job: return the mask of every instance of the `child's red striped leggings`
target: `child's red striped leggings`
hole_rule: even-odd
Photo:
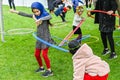
[[[47,67],[48,70],[50,67],[50,61],[48,57],[48,48],[42,49],[43,50],[39,49],[36,48],[35,52],[35,56],[38,63],[40,67],[43,66],[42,60],[42,56],[43,58]],[[42,51],[42,55],[41,54]]]

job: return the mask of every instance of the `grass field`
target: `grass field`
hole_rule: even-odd
[[[54,48],[50,48],[49,51],[49,56],[51,60],[51,67],[55,75],[47,78],[42,77],[41,74],[43,73],[37,73],[33,72],[38,68],[38,65],[34,56],[34,52],[36,39],[32,36],[32,33],[22,35],[12,35],[9,31],[8,33],[9,30],[25,28],[34,29],[32,30],[36,31],[36,28],[34,20],[30,19],[31,18],[22,17],[18,15],[10,13],[9,11],[9,7],[7,6],[3,6],[3,16],[4,20],[5,38],[5,42],[0,41],[0,80],[72,80],[73,78],[72,73],[73,75],[73,69],[71,55],[68,53],[58,50]],[[94,52],[94,53],[109,63],[111,71],[109,75],[109,79],[107,80],[120,80],[120,55],[119,57],[120,51],[120,46],[115,45],[116,52],[118,56],[118,59],[108,60],[109,55],[105,56],[102,56],[101,53],[103,49],[103,45],[102,45],[98,28],[98,24],[94,24],[94,20],[91,18],[87,17],[86,12],[85,10],[83,16],[86,19],[82,26],[81,27],[83,35],[90,35],[92,36],[82,41],[82,43],[88,43],[89,47],[90,45]],[[52,15],[52,19],[51,22],[55,25],[52,27],[50,27],[50,31],[52,36],[55,36],[60,38],[63,39],[72,29],[73,12],[71,9],[71,11],[67,13],[66,17],[67,21],[66,23],[62,23],[60,17],[56,17],[54,14],[50,14]],[[17,7],[17,10],[22,11],[29,13],[31,13],[31,9],[26,7]],[[118,36],[120,35],[120,31],[117,30],[114,32],[114,36]],[[116,44],[120,39],[115,37],[114,39]],[[54,38],[56,42],[58,42],[62,41],[55,38]],[[117,17],[116,23],[118,24],[118,19]],[[71,38],[75,38],[75,34],[74,36]],[[67,49],[67,46],[64,47]]]

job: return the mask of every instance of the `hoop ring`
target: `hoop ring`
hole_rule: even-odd
[[[120,46],[120,40],[115,43],[117,44],[115,45]]]
[[[87,12],[88,16],[92,17],[94,16],[91,16],[90,12],[97,12],[107,14],[107,12],[106,11],[98,10],[88,10]],[[119,18],[120,18],[120,16],[116,14],[112,14],[110,15],[115,16]]]
[[[27,28],[19,28],[15,29],[12,29],[7,31],[8,34],[11,35],[20,35],[32,33],[34,30],[35,29]]]
[[[99,39],[99,38],[95,36],[90,36],[90,38],[96,39],[93,41],[87,42],[85,42],[89,44],[94,43],[100,40]]]
[[[55,45],[48,42],[39,37],[37,37],[35,31],[33,34],[34,38],[43,43],[47,45],[57,49],[65,52],[69,52],[69,50],[65,49]]]

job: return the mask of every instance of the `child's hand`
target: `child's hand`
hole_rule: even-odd
[[[36,26],[39,26],[42,22],[42,20],[38,19],[38,21],[35,17],[35,15],[33,15],[33,19],[35,20]]]
[[[61,13],[60,16],[63,16]]]
[[[33,19],[36,21],[37,20],[35,16],[36,15],[33,15]]]
[[[111,11],[108,11],[107,14],[109,15],[113,14],[113,13],[112,9]]]
[[[9,11],[12,13],[14,13],[18,14],[20,12],[12,9]]]
[[[41,23],[42,25],[42,20],[36,20],[36,24],[38,27]]]

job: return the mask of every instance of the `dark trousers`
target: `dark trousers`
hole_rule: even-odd
[[[101,32],[101,37],[104,48],[104,49],[107,48],[108,48],[107,41],[108,40],[110,45],[111,51],[111,52],[115,52],[114,45],[113,32],[107,32],[109,33],[103,32]]]
[[[62,15],[60,15],[61,18],[63,22],[67,21],[65,19],[65,14],[67,13],[63,12],[62,11]]]
[[[16,10],[15,3],[14,5],[14,0],[8,0],[10,8],[10,9],[14,8],[12,9]]]
[[[86,4],[86,8],[91,8],[91,4],[92,3],[88,4],[90,0],[85,0]]]
[[[74,33],[74,34],[78,34],[77,38],[75,39],[78,40],[80,42],[81,42],[82,36],[82,32],[80,26]],[[79,26],[73,26],[73,30],[77,27]]]
[[[47,0],[48,4],[48,8],[49,12],[50,12],[54,11],[54,7],[53,2],[56,0]]]

